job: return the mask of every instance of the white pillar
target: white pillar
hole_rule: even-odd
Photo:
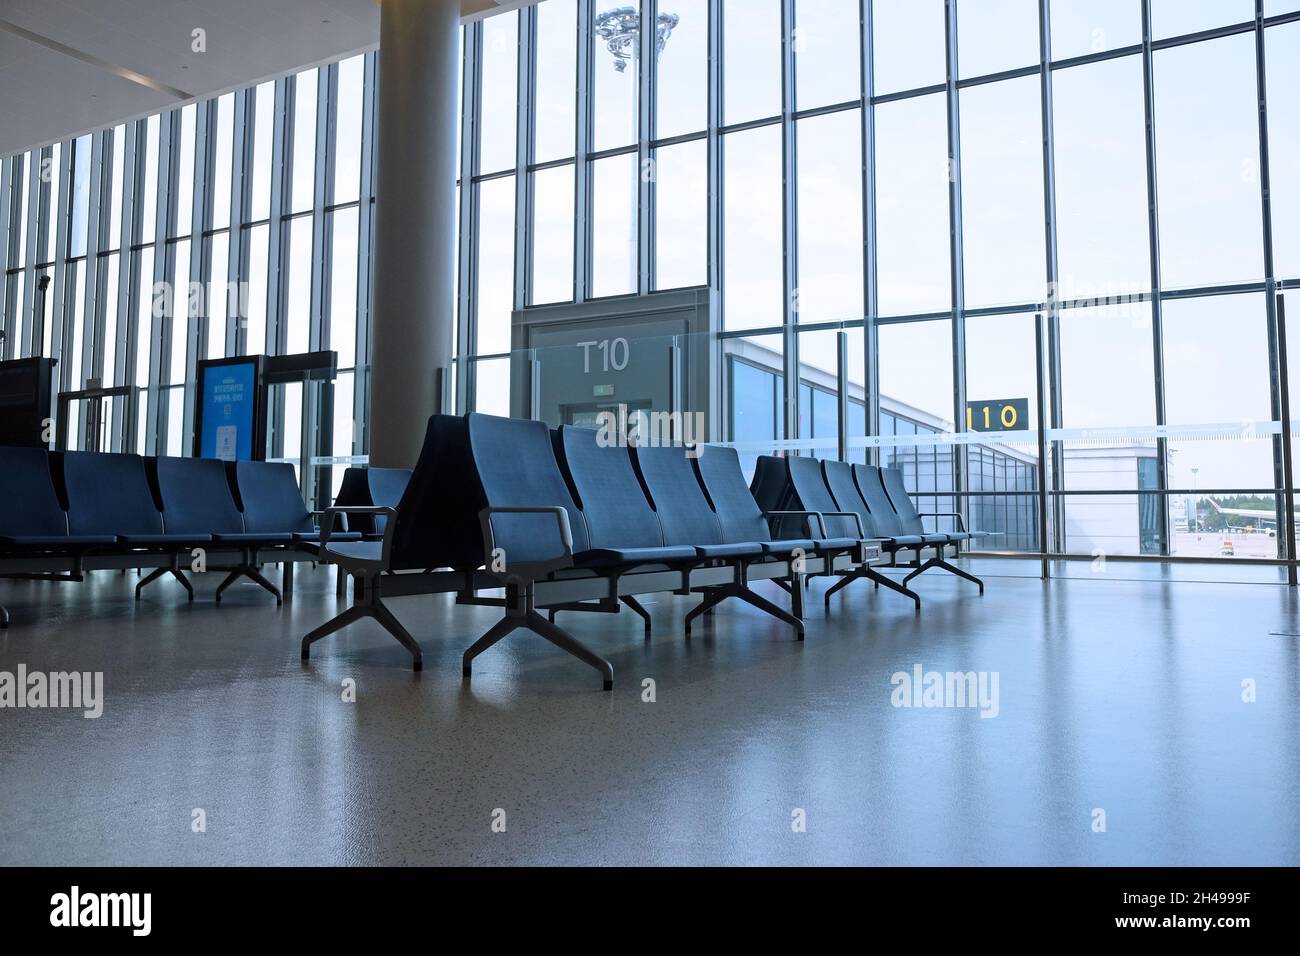
[[[447,366],[452,357],[456,234],[457,116],[460,0],[381,0],[375,242],[373,253],[373,288],[370,423],[370,461],[375,466],[412,467],[419,456],[428,417],[435,409],[436,370]]]

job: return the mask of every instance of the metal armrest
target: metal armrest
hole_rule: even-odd
[[[918,513],[918,517],[924,518],[927,517],[949,517],[957,519],[959,527],[959,531],[965,532],[966,530],[964,519],[960,513],[952,512],[943,513],[942,511],[935,513]]]
[[[812,511],[796,511],[780,510],[765,512],[765,517],[770,518],[773,516],[799,516],[807,518],[816,517],[820,530],[820,536],[824,538],[827,537],[824,520],[820,512]],[[808,525],[810,534],[812,534],[811,525],[810,521]]]
[[[392,519],[396,519],[397,513],[396,508],[384,506],[337,506],[326,509],[323,513],[325,520],[321,522],[320,531],[321,536],[320,553],[322,560],[328,562],[326,549],[336,516],[351,514],[385,515]],[[396,525],[395,520],[389,520],[386,524],[382,542],[382,561],[385,568],[389,565],[392,533]]]
[[[573,566],[573,549],[571,529],[566,509],[558,506],[490,506],[478,512],[484,543],[485,565],[489,573],[502,580],[512,577],[535,579],[557,570]],[[540,561],[526,562],[511,568],[507,557],[507,566],[501,573],[494,570],[492,557],[496,550],[493,516],[502,515],[551,514],[556,518],[562,552],[559,556]]]

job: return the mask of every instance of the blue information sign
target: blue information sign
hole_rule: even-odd
[[[255,358],[247,362],[208,366],[204,370],[200,400],[202,405],[200,457],[226,460],[252,460],[253,454],[256,407],[257,367]]]

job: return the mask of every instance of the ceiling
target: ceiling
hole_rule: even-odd
[[[379,32],[379,0],[0,0],[0,156],[5,156],[265,80],[377,47]],[[460,0],[463,18],[476,19],[537,0]],[[195,28],[205,30],[206,52],[193,51]]]

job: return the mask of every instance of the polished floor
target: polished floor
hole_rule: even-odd
[[[732,600],[688,642],[680,627],[687,599],[662,596],[652,607],[656,632],[647,643],[634,615],[563,614],[560,621],[615,665],[616,689],[602,694],[596,673],[523,631],[479,658],[472,682],[461,682],[459,655],[496,617],[492,610],[454,607],[445,597],[396,599],[392,606],[424,646],[425,671],[413,675],[405,652],[369,621],[321,643],[306,666],[298,660],[298,639],[338,607],[327,571],[300,570],[295,598],[280,610],[253,585],[237,585],[217,608],[210,574],[189,606],[176,583],[160,582],[139,606],[130,599],[131,578],[97,572],[85,585],[0,581],[15,624],[0,635],[0,671],[103,671],[106,704],[99,720],[66,710],[0,709],[0,864],[1300,864],[1300,615],[1296,593],[1278,583],[1275,569],[1227,583],[1224,573],[1178,577],[1113,562],[1099,574],[1083,563],[1044,585],[1033,562],[984,560],[987,594],[938,571],[918,580],[927,604],[918,616],[900,596],[855,583],[822,616],[822,582],[813,583],[806,640]],[[975,708],[896,708],[891,674],[926,671],[997,673],[998,716],[984,719]],[[1255,703],[1242,701],[1246,680],[1254,681]],[[355,680],[356,701],[344,701],[346,680]],[[197,809],[207,832],[192,832]]]

